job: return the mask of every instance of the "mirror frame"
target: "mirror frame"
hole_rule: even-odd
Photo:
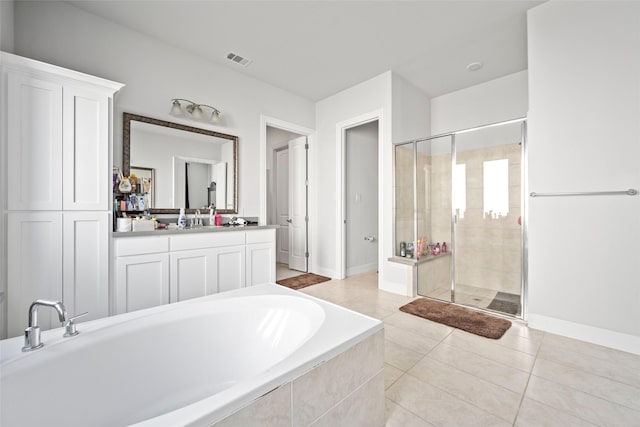
[[[217,209],[217,212],[223,214],[238,214],[238,137],[236,136],[180,124],[124,112],[123,115],[123,157],[122,172],[124,176],[130,176],[130,152],[131,121],[136,121],[179,130],[201,134],[233,141],[233,164],[234,168],[233,185],[233,209]],[[178,214],[181,208],[167,208],[155,207],[149,209],[151,213],[166,214]],[[186,209],[185,213],[195,213],[196,209]]]

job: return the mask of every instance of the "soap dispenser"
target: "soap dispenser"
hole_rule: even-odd
[[[180,211],[177,223],[178,229],[184,229],[186,226],[186,219],[185,210],[184,208],[180,208]]]

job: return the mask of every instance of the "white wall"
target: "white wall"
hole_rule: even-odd
[[[431,99],[431,126],[432,134],[436,135],[477,126],[523,117],[527,115],[528,105],[528,78],[527,71],[525,70],[481,84],[440,96]]]
[[[2,0],[0,3],[0,50],[11,53],[14,53],[14,0]]]
[[[129,112],[232,134],[239,136],[239,215],[259,216],[259,155],[260,115],[276,117],[313,129],[315,108],[312,102],[229,69],[206,61],[124,27],[114,24],[62,2],[16,2],[15,9],[15,47],[18,54],[124,83],[126,87],[116,97],[114,131],[114,165],[121,165],[122,112]],[[221,125],[212,125],[169,116],[171,98],[185,98],[215,106],[223,112]]]
[[[317,224],[312,224],[312,233],[318,237],[312,241],[311,271],[339,278],[337,254],[340,243],[337,237],[338,227],[341,221],[337,208],[337,181],[340,170],[340,158],[337,149],[337,128],[340,124],[380,110],[380,136],[383,142],[382,147],[379,147],[379,165],[384,160],[390,162],[390,156],[383,155],[391,149],[391,72],[387,72],[316,103],[316,121],[317,141],[313,157],[315,164],[312,179],[316,182],[315,191],[317,212],[312,213],[318,219]],[[380,239],[379,245],[391,244]],[[379,219],[383,221],[383,216],[379,214]]]
[[[529,123],[529,139],[530,191],[539,192],[618,190],[640,187],[640,3],[549,2],[530,10],[528,17],[530,118]],[[530,201],[529,244],[529,318],[531,326],[622,349],[640,354],[640,197],[618,196],[536,198]]]

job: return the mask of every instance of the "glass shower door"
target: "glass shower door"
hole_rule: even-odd
[[[519,317],[522,313],[521,297],[522,293],[522,169],[522,122],[483,128],[455,135],[454,145],[455,163],[453,174],[453,186],[455,238],[454,274],[455,302]]]
[[[451,174],[452,166],[452,136],[449,135],[422,141],[416,142],[416,244],[420,253],[417,276],[417,294],[450,302],[452,301],[452,262],[451,251],[445,248],[451,244],[452,210]]]

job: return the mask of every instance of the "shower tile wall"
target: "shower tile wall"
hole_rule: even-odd
[[[395,178],[396,210],[395,214],[396,220],[396,243],[395,254],[399,256],[399,241],[412,242],[414,238],[414,206],[413,145],[396,147],[396,173]],[[427,236],[430,240],[431,220],[431,199],[430,194],[431,166],[431,156],[417,152],[416,164],[417,168],[417,201],[418,237]]]
[[[465,151],[457,152],[457,164],[466,164],[467,189],[466,210],[463,216],[458,219],[456,239],[456,264],[457,284],[520,295],[521,285],[521,227],[518,223],[521,212],[520,206],[521,202],[521,150],[518,143]],[[483,175],[485,161],[507,159],[509,166],[509,209],[505,216],[494,217],[484,212],[483,197],[485,189]]]
[[[400,242],[411,242],[414,237],[414,190],[413,167],[413,144],[403,146],[396,146],[395,151],[395,201],[396,237],[395,235],[396,246],[394,252],[396,256],[400,256]]]

